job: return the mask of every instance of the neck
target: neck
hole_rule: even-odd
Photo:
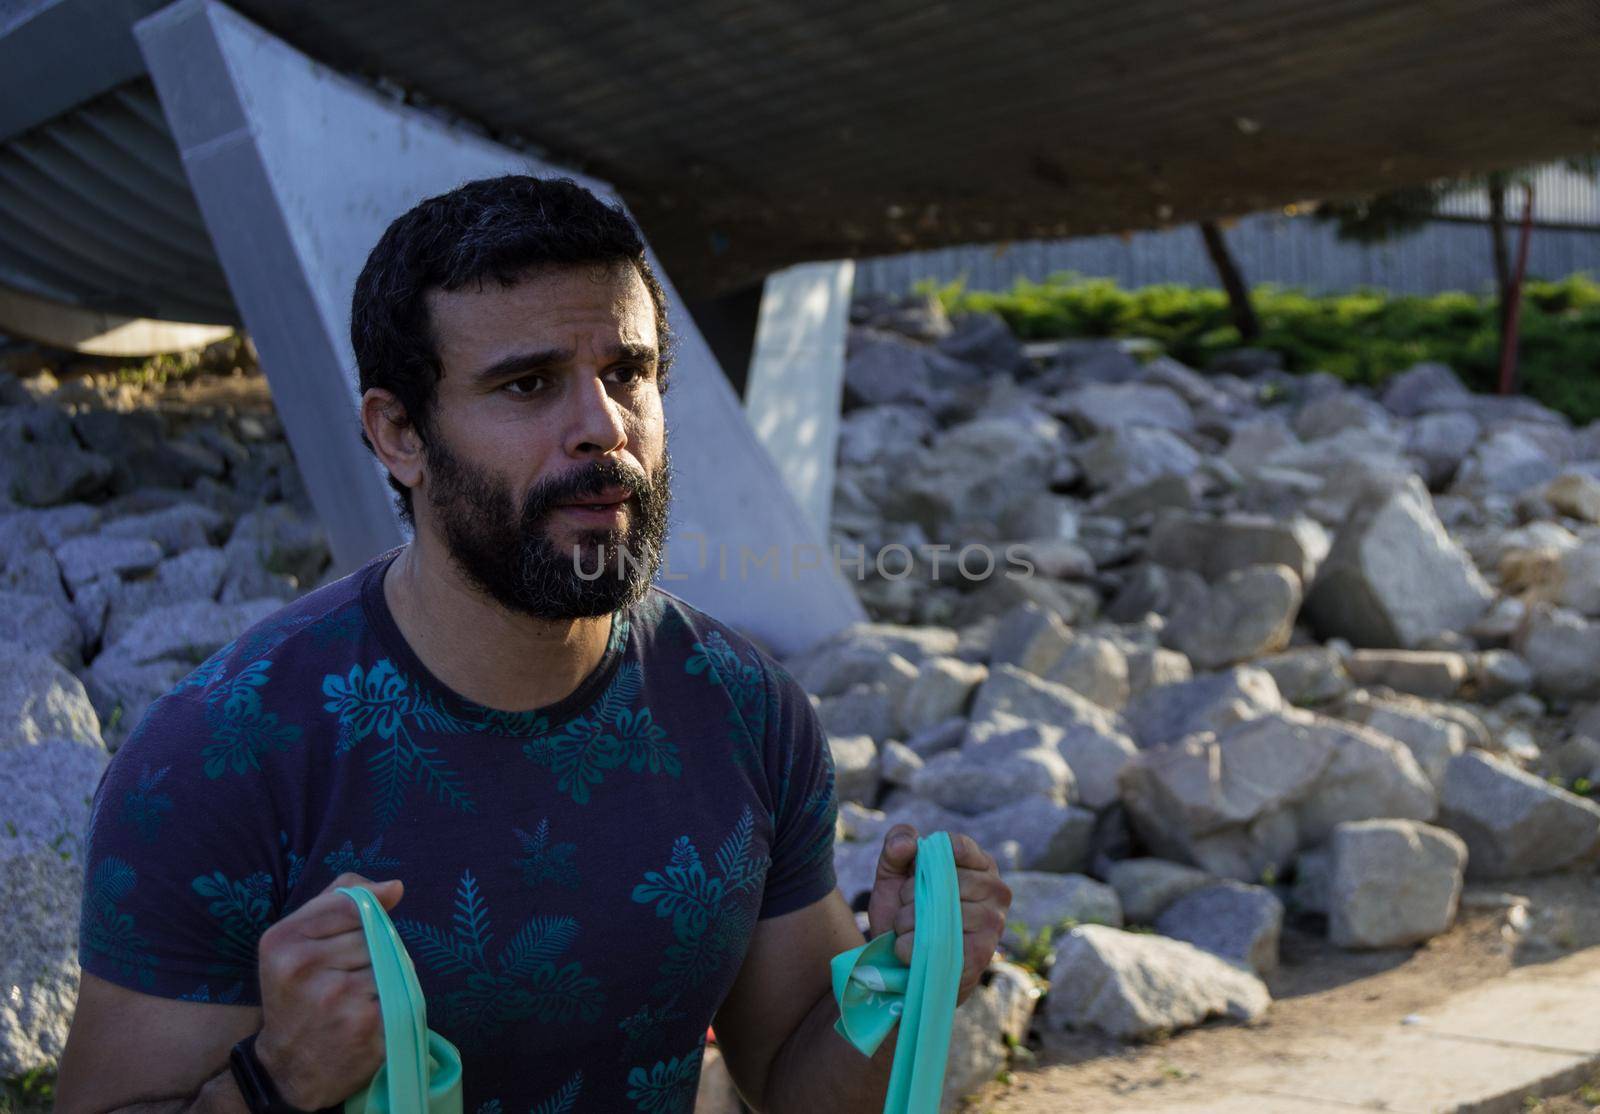
[[[514,712],[548,706],[571,694],[602,658],[610,630],[610,616],[549,621],[508,610],[473,585],[449,557],[441,542],[420,531],[388,568],[383,585],[385,599],[403,636],[421,661],[443,683],[466,698],[491,708]]]

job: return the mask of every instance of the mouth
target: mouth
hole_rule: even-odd
[[[557,504],[557,509],[607,515],[613,514],[631,499],[633,494],[630,490],[623,488],[610,488],[579,499]]]

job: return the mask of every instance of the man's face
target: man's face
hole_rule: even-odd
[[[659,350],[653,303],[632,265],[539,267],[510,288],[496,282],[428,294],[430,319],[442,368],[428,441],[416,525],[435,531],[458,566],[483,590],[508,609],[551,620],[599,616],[642,599],[660,565],[669,502],[670,468],[657,374]]]

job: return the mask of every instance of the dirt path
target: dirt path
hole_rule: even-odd
[[[1293,927],[1285,928],[1280,972],[1268,982],[1276,999],[1265,1023],[1252,1027],[1211,1025],[1153,1044],[1134,1046],[1077,1034],[1043,1034],[1030,1041],[1036,1063],[1015,1069],[1011,1084],[993,1083],[969,1100],[968,1111],[998,1114],[1062,1114],[1069,1111],[1133,1111],[1180,1099],[1197,1102],[1228,1097],[1210,1082],[1242,1065],[1296,1061],[1311,1042],[1331,1030],[1367,1025],[1396,1025],[1449,997],[1522,966],[1540,964],[1600,943],[1600,879],[1566,877],[1518,883],[1515,891],[1531,899],[1525,932],[1510,931],[1505,909],[1469,908],[1452,931],[1416,949],[1370,953],[1347,953],[1331,947],[1319,936]],[[1582,1108],[1552,1105],[1552,1112]]]

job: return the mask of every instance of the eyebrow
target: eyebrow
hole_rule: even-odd
[[[471,380],[475,384],[482,384],[513,375],[557,367],[570,363],[576,356],[572,349],[552,348],[518,353],[503,358],[474,373]],[[656,348],[650,345],[625,343],[610,346],[605,353],[608,364],[626,360],[654,362],[660,358]]]

